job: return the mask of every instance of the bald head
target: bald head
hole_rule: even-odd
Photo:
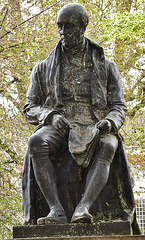
[[[84,27],[85,30],[87,26],[89,21],[89,15],[86,9],[82,5],[74,3],[71,4],[68,4],[61,8],[61,9],[58,15],[57,22],[57,23],[60,22],[71,22],[76,25],[78,25],[82,27]]]

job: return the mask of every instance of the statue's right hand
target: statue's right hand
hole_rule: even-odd
[[[54,114],[52,117],[52,120],[51,125],[63,136],[67,135],[70,127],[70,124],[68,120],[64,117],[58,114]]]

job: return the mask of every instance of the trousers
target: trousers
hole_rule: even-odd
[[[55,154],[66,149],[67,145],[68,137],[60,135],[55,129],[55,128],[50,125],[46,125],[41,128],[31,135],[28,142],[28,146],[30,153],[31,156],[35,156],[37,158],[42,158],[42,156],[51,155]],[[107,134],[105,134],[101,135],[96,147],[96,153],[103,157],[100,159],[106,159],[110,162],[111,162],[114,156],[116,150],[118,146],[118,140],[116,136],[111,133]]]

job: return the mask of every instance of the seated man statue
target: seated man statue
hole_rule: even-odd
[[[30,218],[28,211],[28,205],[32,205],[29,200],[32,194],[31,190],[27,191],[31,181],[26,180],[27,159],[31,159],[31,171],[33,168],[34,177],[39,188],[49,207],[49,212],[37,219],[37,224],[62,223],[67,223],[68,219],[58,192],[57,182],[58,180],[54,165],[53,158],[57,153],[57,161],[59,161],[59,152],[64,152],[73,145],[75,156],[76,156],[74,140],[78,132],[82,137],[84,132],[84,141],[89,141],[84,151],[88,151],[88,160],[87,164],[82,163],[88,170],[86,177],[84,192],[80,200],[77,204],[69,222],[74,223],[83,222],[91,223],[93,219],[90,209],[106,184],[108,180],[111,165],[118,147],[119,136],[118,132],[125,119],[127,109],[125,103],[118,69],[116,65],[105,59],[103,48],[84,36],[85,31],[89,21],[89,17],[86,9],[82,6],[78,4],[72,3],[64,6],[60,11],[57,19],[58,31],[60,36],[60,40],[55,48],[46,59],[35,66],[32,72],[30,84],[27,95],[27,101],[24,107],[24,111],[27,121],[32,124],[38,125],[28,142],[28,149],[25,158],[23,177],[23,205],[25,213],[25,220],[24,224],[29,224]],[[87,132],[90,139],[86,140]]]

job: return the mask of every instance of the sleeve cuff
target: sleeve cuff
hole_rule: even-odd
[[[49,121],[51,117],[55,114],[60,114],[58,111],[54,110],[50,110],[46,108],[43,108],[40,112],[38,118],[40,124],[45,124],[47,119],[47,121]]]
[[[114,121],[111,119],[107,117],[105,119],[109,121],[110,122],[112,127],[111,128],[111,132],[114,133],[118,133],[118,129]]]

